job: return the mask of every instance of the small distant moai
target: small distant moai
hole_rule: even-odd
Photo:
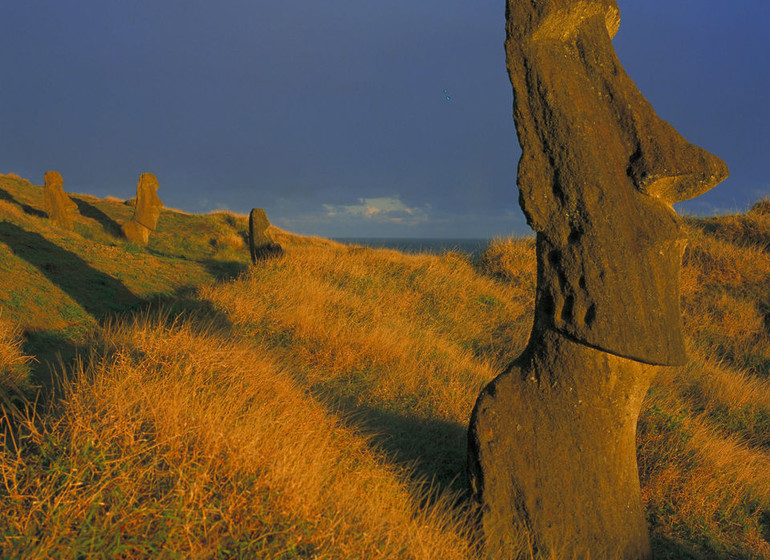
[[[250,213],[249,218],[249,243],[251,258],[254,264],[269,258],[281,255],[283,251],[281,246],[273,241],[267,230],[270,224],[265,211],[259,208],[253,208]]]
[[[682,138],[671,125],[661,120],[624,71],[611,44],[621,19],[615,0],[507,0],[506,59],[514,96],[514,118],[522,150],[517,179],[521,205],[536,236],[538,272],[534,324],[525,352],[480,393],[469,426],[468,469],[471,489],[478,505],[480,534],[488,559],[514,558],[522,546],[561,558],[598,558],[649,559],[651,552],[638,479],[635,434],[642,401],[657,371],[686,362],[679,302],[679,271],[686,238],[672,204],[701,194],[726,178],[728,171],[723,161]]]
[[[140,177],[137,188],[136,204],[134,214],[131,220],[122,225],[122,230],[127,239],[143,245],[148,245],[150,232],[155,231],[163,204],[157,193],[159,187],[157,178],[151,173],[142,173]]]
[[[52,222],[63,229],[72,230],[74,226],[74,218],[77,213],[77,206],[63,190],[63,179],[60,173],[56,171],[49,171],[44,174],[44,208]]]

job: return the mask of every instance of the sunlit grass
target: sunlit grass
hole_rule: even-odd
[[[465,429],[479,389],[521,351],[530,330],[535,282],[534,246],[531,239],[497,240],[476,263],[458,252],[435,256],[344,246],[324,239],[303,237],[272,229],[285,255],[249,268],[245,217],[222,212],[201,217],[172,212],[148,248],[131,246],[84,219],[74,233],[56,231],[20,204],[36,205],[34,188],[0,184],[16,201],[0,201],[2,218],[79,257],[91,270],[72,262],[87,277],[118,280],[138,301],[120,311],[87,302],[75,288],[16,254],[0,238],[0,264],[5,274],[0,293],[0,391],[13,391],[16,414],[5,417],[5,443],[0,465],[0,555],[4,557],[379,558],[474,558],[476,553],[465,491]],[[639,424],[639,466],[657,558],[770,558],[770,261],[763,239],[770,238],[770,228],[761,207],[745,215],[690,222],[691,238],[682,273],[682,299],[690,363],[661,373],[649,393]],[[77,337],[79,344],[55,369],[55,400],[40,399],[35,408],[18,399],[33,396],[27,353],[37,354],[41,343],[60,349]],[[87,201],[115,221],[131,212],[121,201]],[[56,335],[81,324],[77,334]],[[48,306],[52,319],[39,317]]]

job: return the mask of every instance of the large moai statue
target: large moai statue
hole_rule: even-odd
[[[249,244],[252,263],[256,263],[272,257],[281,255],[284,252],[281,246],[273,241],[267,230],[270,224],[265,211],[259,208],[253,208],[250,213],[249,218]]]
[[[163,204],[157,193],[159,187],[157,178],[151,173],[142,173],[138,183],[135,211],[132,219],[122,225],[122,230],[127,239],[143,245],[149,243],[149,236],[156,228]]]
[[[74,226],[74,217],[77,212],[77,206],[63,190],[63,179],[61,174],[56,171],[49,171],[44,174],[44,208],[49,217],[52,222],[63,229],[72,230]]]
[[[686,362],[679,303],[679,271],[686,238],[671,204],[700,195],[728,176],[724,162],[684,139],[669,124],[660,119],[624,71],[610,42],[621,22],[615,0],[507,0],[507,66],[514,93],[514,118],[522,151],[517,180],[521,205],[536,236],[538,272],[534,323],[527,348],[517,360],[480,393],[469,427],[469,480],[479,507],[479,528],[488,558],[515,558],[523,546],[565,558],[649,559],[651,552],[639,486],[635,442],[638,414],[651,381],[659,369]]]

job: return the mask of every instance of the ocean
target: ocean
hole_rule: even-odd
[[[492,240],[483,238],[438,238],[434,239],[428,238],[333,238],[334,241],[349,245],[359,245],[372,248],[387,248],[413,254],[420,253],[439,254],[449,251],[457,251],[466,253],[472,257],[478,257],[487,247]]]

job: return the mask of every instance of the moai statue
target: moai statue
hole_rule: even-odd
[[[143,245],[147,245],[150,233],[155,231],[163,204],[157,193],[159,187],[157,179],[152,173],[142,173],[137,188],[136,204],[134,214],[131,220],[122,225],[122,230],[127,239]]]
[[[74,217],[77,212],[77,206],[68,196],[63,190],[63,179],[60,173],[56,171],[49,171],[44,174],[44,208],[52,222],[63,229],[72,230],[74,226]]]
[[[528,346],[520,357],[480,393],[469,427],[469,481],[479,508],[479,529],[489,559],[515,558],[523,546],[560,557],[646,559],[652,555],[641,501],[634,436],[642,401],[654,375],[662,368],[683,364],[686,360],[679,303],[679,271],[686,238],[671,204],[700,195],[728,176],[723,161],[683,139],[672,126],[660,119],[624,71],[610,42],[621,22],[615,0],[507,0],[506,58],[514,95],[514,118],[522,151],[518,169],[520,203],[535,232],[538,268],[535,316]]]
[[[249,218],[249,243],[251,258],[254,264],[272,257],[281,255],[283,252],[282,248],[279,244],[274,243],[267,230],[270,224],[265,211],[259,208],[253,208],[250,213]]]

